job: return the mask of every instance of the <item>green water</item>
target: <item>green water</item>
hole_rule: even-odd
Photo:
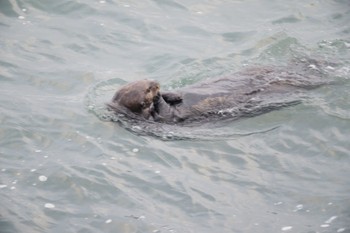
[[[274,1],[269,0],[231,1],[226,0],[204,1],[167,0],[141,1],[105,1],[1,0],[0,5],[0,123],[0,232],[173,232],[263,232],[297,232],[307,233],[350,232],[350,146],[349,142],[350,124],[350,4],[348,0]],[[162,132],[177,131],[184,140],[163,140],[161,135],[140,134],[103,118],[103,103],[109,101],[119,84],[146,78],[156,79],[166,89],[174,89],[214,77],[231,74],[251,65],[270,65],[283,66],[294,59],[300,60],[307,58],[328,62],[322,71],[332,83],[310,92],[307,99],[301,104],[248,119],[242,119],[212,128],[164,128]]]

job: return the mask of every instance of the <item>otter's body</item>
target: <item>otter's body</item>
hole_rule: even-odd
[[[147,80],[137,81],[121,88],[116,94],[112,101],[111,107],[115,103],[121,104],[134,114],[144,117],[146,119],[170,124],[207,121],[213,118],[224,117],[231,117],[235,118],[253,113],[258,114],[295,103],[294,99],[287,100],[281,97],[287,96],[291,93],[295,93],[306,88],[312,88],[318,86],[309,82],[307,77],[291,72],[284,71],[274,68],[256,68],[243,71],[231,76],[202,82],[180,89],[173,93],[164,93],[159,90],[159,84],[154,81]],[[153,90],[146,95],[145,90]]]

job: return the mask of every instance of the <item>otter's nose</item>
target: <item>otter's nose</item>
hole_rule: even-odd
[[[153,98],[153,102],[158,102],[160,98],[160,96],[161,96],[159,92],[158,91],[157,96],[156,94]]]

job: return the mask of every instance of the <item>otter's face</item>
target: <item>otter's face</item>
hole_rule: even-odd
[[[159,95],[160,86],[158,82],[151,80],[142,80],[130,83],[120,88],[115,95],[112,100],[113,103],[117,103],[122,106],[126,108],[132,112],[143,116],[146,118],[148,118],[150,114],[150,109],[153,102]]]
[[[145,97],[144,98],[144,106],[148,107],[158,98],[159,98],[160,85],[156,82],[154,81],[150,81],[152,82],[148,83],[148,87],[144,92]]]

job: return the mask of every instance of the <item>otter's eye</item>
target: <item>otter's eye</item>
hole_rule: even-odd
[[[149,89],[146,89],[146,93],[149,93],[151,90],[151,88],[147,88]]]

